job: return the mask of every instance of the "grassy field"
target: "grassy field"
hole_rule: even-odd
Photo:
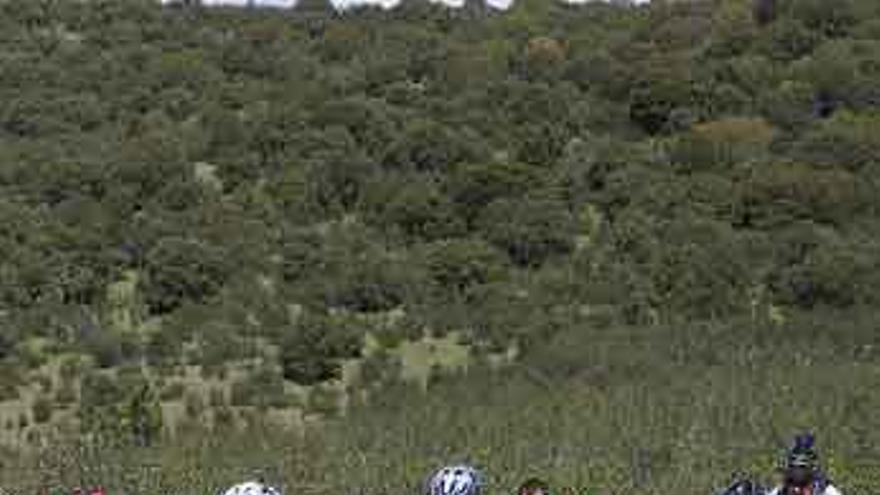
[[[38,422],[34,420],[34,403],[44,396],[58,393],[64,389],[71,389],[75,395],[81,386],[80,379],[66,381],[62,378],[64,355],[31,371],[30,386],[21,389],[19,399],[0,402],[0,443],[12,447],[23,446],[28,437],[37,434],[49,434],[56,429],[74,430],[78,422],[76,411],[72,408],[54,408],[50,422]],[[169,377],[159,377],[154,371],[149,375],[154,381],[164,383],[163,390],[176,388],[180,391],[173,394],[165,393],[161,403],[166,433],[173,436],[176,432],[190,428],[192,418],[187,417],[187,402],[195,400],[209,410],[212,403],[212,395],[221,395],[224,406],[230,404],[236,382],[247,379],[250,369],[248,363],[242,363],[228,370],[223,377],[206,376],[200,366],[182,366]],[[461,336],[455,332],[441,337],[428,336],[417,341],[404,341],[389,352],[390,358],[399,361],[399,377],[424,389],[433,369],[456,370],[466,368],[470,358],[468,348],[459,342]],[[310,412],[307,408],[310,392],[316,388],[284,383],[285,393],[293,398],[289,406],[258,411],[267,416],[267,420],[280,427],[299,429]],[[346,407],[348,394],[360,386],[364,359],[352,359],[345,364],[342,379],[317,388],[329,389],[339,396],[339,407]],[[368,335],[365,342],[364,357],[373,356],[382,346],[374,336]],[[255,407],[231,405],[231,410],[245,415]],[[117,370],[107,370],[107,376],[118,376]],[[202,420],[211,419],[207,410]]]
[[[234,481],[261,473],[295,493],[418,493],[425,474],[444,462],[467,461],[482,467],[489,474],[491,494],[510,492],[525,475],[546,476],[555,487],[572,487],[598,493],[690,494],[707,493],[725,483],[733,471],[749,472],[766,482],[772,481],[779,457],[790,435],[805,428],[815,430],[829,471],[847,493],[870,494],[877,481],[878,416],[880,375],[876,332],[854,331],[861,323],[842,319],[833,331],[826,321],[796,318],[786,327],[745,322],[719,327],[697,325],[621,329],[583,328],[563,334],[523,363],[501,368],[476,364],[465,371],[432,378],[425,391],[414,381],[402,381],[375,395],[368,404],[353,403],[345,419],[311,423],[307,428],[284,431],[264,424],[219,436],[206,430],[155,449],[89,450],[70,456],[50,445],[44,453],[39,477],[34,466],[5,466],[6,486],[33,487],[41,482],[99,480],[124,493],[208,493]]]

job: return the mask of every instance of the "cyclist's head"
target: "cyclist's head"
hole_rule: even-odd
[[[814,437],[810,434],[804,434],[796,437],[793,445],[789,450],[786,456],[785,463],[785,477],[786,484],[800,487],[808,485],[812,483],[819,468],[819,458],[814,446]]]
[[[480,495],[483,487],[483,481],[482,476],[475,468],[465,465],[454,465],[445,467],[434,473],[429,481],[428,488],[428,495]]]
[[[517,490],[517,495],[549,495],[550,491],[547,483],[541,479],[536,477],[532,477],[523,482]]]
[[[250,481],[233,486],[224,492],[224,495],[280,495],[280,491],[273,487],[260,482]]]

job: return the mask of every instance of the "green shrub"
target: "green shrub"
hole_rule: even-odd
[[[454,203],[435,186],[415,177],[399,186],[393,186],[386,192],[382,186],[375,186],[376,192],[368,195],[366,199],[370,222],[379,226],[391,235],[397,234],[397,230],[409,239],[420,240],[435,240],[461,235],[464,231],[464,221],[457,216]]]
[[[807,162],[820,164],[829,167],[842,167],[852,171],[858,171],[880,160],[880,117],[870,114],[857,114],[841,112],[832,119],[824,122],[805,136],[798,146],[797,155]]]
[[[34,401],[32,408],[32,415],[35,424],[44,424],[51,421],[53,413],[53,405],[51,401],[43,396]]]
[[[219,291],[228,276],[229,260],[219,246],[209,244],[206,240],[182,237],[172,237],[159,240],[155,247],[147,254],[147,271],[142,283],[145,296],[151,312],[155,314],[162,314],[170,312],[187,302],[201,303]]]
[[[179,382],[170,382],[162,389],[160,397],[162,401],[170,401],[179,400],[183,398],[186,391],[186,387],[183,383]]]
[[[230,406],[257,406],[264,409],[269,407],[282,408],[289,406],[289,399],[285,392],[283,377],[274,370],[269,368],[262,368],[254,371],[246,378],[232,384]]]
[[[333,417],[341,412],[340,405],[341,395],[338,389],[331,386],[322,385],[318,385],[311,390],[308,397],[307,407],[307,411],[327,417]]]
[[[729,118],[722,120],[695,125],[685,136],[676,140],[672,152],[672,160],[693,170],[703,170],[713,167],[729,167],[738,163],[766,158],[776,133],[770,125],[761,119]]]
[[[383,388],[395,383],[401,379],[402,365],[400,358],[384,349],[379,350],[368,356],[364,359],[360,366],[359,385],[370,388]]]
[[[425,259],[429,280],[442,291],[453,296],[464,296],[474,287],[501,279],[505,276],[506,262],[502,254],[487,243],[478,239],[463,239],[442,241],[430,245],[426,248]]]
[[[79,398],[73,383],[62,382],[57,390],[56,390],[54,399],[55,403],[61,406],[67,406],[74,405]]]
[[[737,215],[742,223],[749,226],[769,228],[801,220],[812,220],[825,223],[840,224],[860,213],[865,206],[856,176],[844,170],[822,169],[797,163],[759,163],[743,169],[738,184],[736,201]]]
[[[227,404],[226,395],[223,389],[215,387],[211,387],[208,392],[208,405],[212,408],[218,408],[223,406]]]
[[[500,199],[488,206],[481,216],[480,225],[487,239],[499,249],[507,253],[513,263],[522,266],[539,266],[552,257],[570,254],[574,248],[576,227],[574,218],[562,203],[549,200],[516,200]]]
[[[184,396],[184,405],[186,416],[191,419],[200,419],[205,409],[205,405],[201,395],[197,392],[189,391]]]
[[[361,351],[363,335],[353,322],[342,317],[319,313],[308,312],[286,331],[280,354],[280,363],[284,379],[303,385],[312,385],[341,377],[341,360],[359,356]]]
[[[413,170],[421,172],[443,172],[449,170],[458,163],[467,162],[472,162],[485,157],[485,150],[480,149],[479,143],[475,143],[459,133],[434,121],[418,120],[409,124],[400,137],[390,143],[385,153],[383,160],[385,167],[400,170]]]

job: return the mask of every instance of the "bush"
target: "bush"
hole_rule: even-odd
[[[400,232],[409,240],[435,240],[461,235],[465,229],[464,221],[456,215],[455,206],[449,197],[443,194],[425,178],[414,177],[401,181],[401,185],[394,184],[389,192],[379,185],[374,187],[375,191],[366,198],[366,205],[369,221],[379,226],[391,237]],[[382,182],[389,182],[384,177]]]
[[[230,406],[257,406],[261,408],[273,407],[278,408],[288,407],[289,402],[285,392],[283,378],[276,372],[269,368],[262,368],[254,372],[244,379],[233,383],[231,393]]]
[[[326,103],[317,114],[315,125],[326,127],[338,126],[346,128],[357,144],[365,149],[371,157],[379,157],[397,137],[398,126],[393,118],[394,114],[386,103],[380,100],[368,100],[354,97],[339,101],[333,100]]]
[[[318,305],[364,312],[386,311],[399,306],[407,299],[417,283],[419,274],[413,271],[405,255],[388,249],[379,241],[374,241],[374,232],[356,225],[341,225],[333,227],[331,231],[318,237],[310,236],[300,246],[288,245],[282,267],[286,280],[298,282],[291,288]],[[313,250],[308,245],[321,247]]]
[[[792,13],[794,18],[800,20],[808,28],[825,36],[832,37],[843,36],[857,21],[856,0],[842,0],[832,3],[824,2],[820,0],[799,0],[792,5]]]
[[[474,287],[497,280],[505,276],[506,264],[503,255],[484,241],[477,239],[464,239],[441,241],[427,246],[425,254],[425,261],[429,280],[440,290],[448,294],[456,296],[464,296]]]
[[[219,408],[227,405],[226,393],[224,392],[223,388],[217,387],[211,387],[208,392],[208,405],[212,408]]]
[[[0,361],[10,356],[14,350],[17,343],[14,335],[12,332],[12,328],[7,328],[3,323],[1,319],[0,322],[0,345]]]
[[[325,278],[322,283],[323,301],[326,306],[336,308],[344,308],[361,312],[387,311],[396,308],[404,302],[411,291],[411,278],[413,274],[408,271],[406,262],[401,259],[396,260],[388,255],[365,252],[343,261],[339,259],[341,265],[335,277]]]
[[[794,256],[784,262],[780,262],[777,268],[770,276],[770,286],[777,299],[783,303],[809,309],[824,306],[836,308],[850,308],[854,306],[874,304],[880,281],[876,275],[880,261],[873,246],[850,246],[834,240],[827,240],[821,244],[803,245],[793,252]],[[812,233],[811,237],[813,243],[822,237]]]
[[[315,148],[307,162],[306,179],[306,194],[308,205],[320,214],[332,216],[354,209],[363,198],[367,181],[376,172],[376,164],[352,143],[352,137],[346,132],[336,134],[337,128],[332,128],[334,132],[328,132],[316,139]]]
[[[332,386],[320,385],[315,387],[310,391],[308,399],[307,408],[309,412],[318,414],[328,417],[333,417],[341,412],[340,399],[341,401],[341,394],[339,390]]]
[[[219,291],[228,277],[230,260],[219,246],[213,245],[204,240],[184,237],[169,237],[160,240],[147,254],[146,274],[142,282],[142,287],[150,312],[154,314],[167,314],[187,302],[198,303],[204,302]]]
[[[51,421],[53,413],[53,406],[50,400],[44,397],[40,397],[32,404],[32,415],[35,424],[45,424]]]
[[[393,354],[384,349],[380,349],[364,359],[361,364],[359,377],[360,379],[359,385],[368,388],[376,388],[380,389],[391,384],[397,383],[401,379],[402,365],[401,359]]]
[[[675,163],[686,166],[688,170],[706,170],[713,167],[729,167],[737,163],[765,158],[775,137],[775,130],[763,119],[729,118],[696,125],[684,136],[677,139],[674,143],[671,158]]]
[[[480,148],[479,143],[475,143],[438,122],[419,120],[409,125],[398,139],[391,143],[385,153],[383,164],[386,168],[397,170],[437,173],[447,172],[458,163],[474,161],[485,157],[485,151]]]
[[[673,55],[657,56],[641,62],[638,66],[629,69],[635,82],[630,88],[629,99],[629,113],[631,122],[650,135],[676,130],[671,125],[670,118],[673,112],[691,108],[695,101],[694,95],[695,87],[690,81],[687,66],[682,59],[677,58]]]
[[[280,355],[280,362],[283,378],[302,385],[310,385],[341,378],[341,360],[360,356],[363,335],[352,323],[341,317],[312,312],[308,312],[295,323],[289,327],[285,333]]]
[[[163,401],[175,401],[184,398],[186,387],[183,383],[179,382],[171,382],[166,385],[162,390],[159,398]]]
[[[880,116],[871,114],[857,114],[846,112],[840,112],[833,119],[825,121],[812,131],[808,133],[798,145],[797,154],[801,159],[809,163],[815,163],[830,167],[843,167],[852,171],[858,171],[873,163],[880,161]]]
[[[19,371],[15,365],[0,362],[0,402],[11,400],[15,400],[20,397],[19,386],[23,384],[21,380],[20,369]]]
[[[116,335],[104,329],[96,328],[87,334],[82,344],[84,350],[90,354],[99,368],[108,369],[121,365],[124,361],[123,349],[121,339]]]
[[[66,406],[74,405],[78,399],[76,391],[72,383],[62,383],[56,391],[54,400],[56,404],[63,407]]]
[[[550,80],[558,78],[562,73],[567,56],[567,50],[565,45],[559,41],[548,37],[535,37],[528,41],[526,48],[525,55],[527,74],[531,79],[548,79]]]
[[[813,31],[799,21],[789,18],[785,18],[777,21],[769,26],[761,40],[763,54],[774,60],[782,62],[788,62],[796,60],[808,55],[818,46],[822,38],[820,34]]]
[[[570,253],[574,248],[576,229],[576,223],[573,217],[563,204],[549,200],[518,200],[501,199],[490,204],[480,218],[481,229],[492,244],[506,252],[512,261],[520,266],[533,267],[539,266],[552,256],[560,256]]]
[[[201,394],[190,391],[184,395],[184,408],[186,416],[191,419],[198,419],[202,417],[205,407]]]
[[[736,206],[737,223],[743,226],[769,228],[807,219],[825,223],[841,224],[859,213],[864,206],[856,176],[843,170],[821,169],[798,163],[759,163],[743,170],[739,181]]]
[[[470,164],[459,167],[452,175],[450,187],[453,200],[464,218],[469,222],[473,222],[483,208],[496,199],[506,197],[517,197],[531,189],[540,187],[544,182],[540,168],[519,163],[498,162],[486,164]]]
[[[816,90],[812,84],[798,80],[785,80],[778,87],[760,92],[758,104],[762,114],[774,124],[786,129],[801,129],[813,123],[813,103]]]

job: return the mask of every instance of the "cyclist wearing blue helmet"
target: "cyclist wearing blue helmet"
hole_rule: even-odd
[[[796,437],[793,445],[787,453],[785,460],[784,477],[783,484],[772,491],[769,495],[841,495],[840,491],[832,484],[820,469],[818,454],[814,447],[814,438],[812,434],[804,434]]]

